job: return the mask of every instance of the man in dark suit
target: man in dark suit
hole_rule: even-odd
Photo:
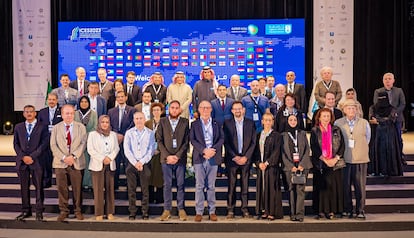
[[[212,116],[216,121],[222,125],[226,119],[230,119],[232,117],[231,108],[232,105],[234,101],[231,97],[226,97],[227,90],[225,85],[219,85],[217,89],[218,98],[214,99],[211,101],[212,109]]]
[[[38,114],[38,122],[48,129],[48,132],[46,140],[49,142],[50,140],[50,134],[53,128],[53,126],[62,121],[61,112],[58,103],[58,95],[52,92],[48,94],[47,101],[48,106],[40,110]],[[42,159],[43,165],[43,188],[47,188],[51,187],[52,183],[52,177],[53,173],[52,168],[53,155],[50,149],[50,145],[47,142],[47,147]]]
[[[85,95],[89,92],[88,89],[89,81],[86,80],[86,72],[84,68],[82,67],[77,67],[76,69],[76,73],[77,79],[73,81],[70,82],[69,87],[73,88],[79,91],[79,96],[81,96]]]
[[[104,97],[98,95],[99,91],[99,84],[96,82],[91,82],[88,87],[89,91],[88,96],[90,100],[90,108],[96,112],[98,116],[98,118],[102,115],[108,114],[107,113],[107,107],[105,98],[102,98]]]
[[[248,94],[247,89],[240,86],[240,76],[236,74],[235,74],[231,76],[230,83],[230,87],[227,88],[227,96],[237,101],[241,101],[242,98]]]
[[[293,93],[296,97],[296,102],[299,106],[298,110],[299,109],[303,112],[307,111],[308,108],[306,94],[305,90],[304,85],[296,83],[295,82],[296,77],[294,72],[289,70],[286,74],[286,79],[287,83],[285,86],[287,94],[288,93]]]
[[[128,97],[131,98],[132,103],[133,104],[128,106],[133,106],[139,103],[141,103],[142,92],[141,88],[137,85],[135,85],[136,75],[134,71],[129,71],[127,74],[127,82],[124,86],[124,91],[127,92]]]
[[[196,181],[196,190],[195,194],[196,210],[195,222],[201,222],[204,209],[204,189],[207,189],[207,200],[209,211],[209,217],[210,221],[217,221],[216,211],[216,207],[215,184],[218,166],[222,161],[222,147],[224,140],[223,131],[221,125],[214,120],[211,116],[212,109],[210,101],[201,101],[198,108],[200,115],[198,119],[191,124],[190,136],[190,140],[193,146],[193,153],[192,155]]]
[[[164,201],[164,210],[160,218],[161,221],[166,221],[171,217],[172,201],[172,193],[173,175],[175,175],[177,187],[177,204],[179,219],[183,221],[187,220],[187,216],[184,205],[185,197],[185,182],[184,184],[187,159],[187,150],[189,146],[189,120],[180,116],[181,110],[180,102],[174,100],[170,102],[169,111],[169,116],[160,119],[159,125],[156,131],[156,139],[158,144],[158,148],[160,152],[160,158],[163,174],[164,185],[163,189]]]
[[[116,161],[116,168],[114,184],[115,184],[115,189],[119,189],[119,177],[122,163],[125,169],[126,167],[126,163],[123,146],[123,143],[125,132],[134,125],[133,122],[133,115],[136,111],[135,108],[126,104],[127,96],[124,91],[118,91],[116,94],[116,99],[118,106],[111,108],[108,112],[110,119],[110,123],[113,131],[117,133],[118,141],[120,147],[120,151],[117,156]]]
[[[32,181],[36,192],[36,204],[35,208],[36,212],[36,220],[41,221],[43,220],[43,210],[44,194],[42,181],[43,175],[42,161],[41,160],[48,144],[47,127],[36,121],[36,112],[34,106],[30,105],[26,105],[23,110],[23,115],[27,121],[16,124],[14,135],[14,149],[16,153],[16,168],[20,183],[22,202],[22,213],[16,217],[16,220],[23,220],[32,215],[30,199],[30,176],[32,177]]]
[[[152,102],[159,102],[165,105],[167,104],[166,100],[167,88],[164,84],[164,79],[161,73],[159,72],[155,72],[151,77],[149,82],[144,89],[144,91],[150,92],[152,97]]]
[[[375,105],[378,101],[378,95],[382,92],[387,92],[388,94],[389,103],[396,109],[397,113],[397,119],[395,122],[395,126],[398,133],[399,145],[400,145],[401,153],[403,156],[402,150],[403,146],[402,135],[402,125],[404,120],[404,116],[403,112],[405,108],[406,104],[405,97],[404,93],[402,89],[394,86],[395,80],[393,73],[388,72],[383,75],[383,83],[384,87],[374,90],[374,96],[373,101]],[[406,163],[404,159],[402,163]]]
[[[224,142],[225,150],[225,163],[228,170],[228,176],[229,180],[228,185],[228,195],[227,206],[228,210],[227,219],[234,219],[234,209],[236,201],[236,192],[237,172],[241,173],[240,181],[241,187],[241,196],[242,206],[241,204],[242,215],[245,219],[250,217],[248,209],[248,182],[250,174],[250,167],[256,143],[256,136],[255,132],[256,130],[254,121],[244,117],[244,108],[242,103],[238,101],[233,103],[231,111],[232,111],[234,118],[226,120],[223,127],[225,138]]]

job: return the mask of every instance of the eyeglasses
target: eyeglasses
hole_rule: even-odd
[[[211,107],[207,106],[203,107],[198,107],[201,109],[206,110],[207,109],[211,109]]]

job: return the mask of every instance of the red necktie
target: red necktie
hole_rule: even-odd
[[[82,84],[83,86],[82,81],[80,81],[80,86],[79,84],[80,89],[79,92],[80,96],[83,96],[83,89]]]
[[[70,125],[66,125],[66,132],[67,146],[70,153],[71,140],[70,127]]]
[[[221,105],[223,112],[225,107],[224,101],[222,98],[221,103]]]

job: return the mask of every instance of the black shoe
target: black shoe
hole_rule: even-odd
[[[135,220],[136,216],[137,215],[131,215],[133,214],[129,215],[129,220]]]
[[[49,183],[44,183],[43,186],[44,190],[46,188],[50,188],[52,186],[51,182]]]
[[[149,220],[149,215],[147,214],[143,214],[142,217],[143,220]]]
[[[23,212],[14,219],[19,221],[24,220],[24,219],[32,216],[32,213],[30,212]]]
[[[43,215],[40,211],[39,213],[36,213],[36,219],[35,217],[36,221],[43,221]]]

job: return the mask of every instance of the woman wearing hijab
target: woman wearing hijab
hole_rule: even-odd
[[[75,116],[74,120],[78,122],[81,122],[86,128],[87,133],[88,133],[95,130],[96,128],[98,119],[97,114],[95,111],[91,110],[90,105],[90,101],[89,97],[85,96],[81,96],[79,100],[78,110],[75,112]],[[92,189],[92,185],[91,176],[89,170],[85,169],[84,172],[82,184],[84,191],[89,191]],[[90,159],[89,155],[85,149],[84,153],[86,161],[86,165],[88,166]]]
[[[343,157],[345,146],[344,140],[340,128],[333,125],[334,117],[331,109],[327,108],[322,108],[317,113],[315,117],[315,125],[312,129],[311,133],[310,144],[312,152],[312,162],[314,170],[313,176],[313,182],[314,186],[313,193],[313,208],[318,214],[317,218],[319,219],[325,217],[329,219],[334,219],[335,215],[340,216],[342,215],[344,202],[343,195],[343,176],[341,168],[335,168],[335,164]]]
[[[285,132],[288,125],[287,120],[287,118],[291,115],[293,115],[297,117],[297,127],[303,130],[304,128],[304,124],[302,112],[298,109],[298,107],[296,104],[296,97],[293,93],[289,93],[287,94],[286,94],[283,100],[283,104],[277,113],[275,119],[274,129],[278,131],[280,133]]]
[[[370,122],[377,124],[375,136],[375,151],[376,167],[375,171],[378,171],[380,176],[402,176],[403,174],[400,150],[398,140],[398,135],[394,124],[397,117],[396,109],[389,103],[388,94],[387,92],[381,92],[378,97],[378,101],[375,105],[374,103],[372,116]]]
[[[350,99],[354,100],[355,103],[357,108],[357,115],[359,118],[363,118],[363,112],[362,107],[360,103],[357,99],[357,94],[355,89],[354,88],[350,88],[346,90],[345,98],[338,103],[338,108],[342,111],[343,111],[344,103],[345,101]]]
[[[289,195],[290,213],[290,219],[293,221],[303,222],[304,218],[305,206],[304,207],[306,179],[305,184],[292,184],[292,176],[296,173],[300,172],[306,178],[312,165],[309,154],[310,150],[308,141],[306,136],[306,132],[299,128],[297,118],[294,114],[287,117],[287,124],[285,132],[282,133],[282,138],[283,142],[282,151],[283,170],[287,179]]]
[[[265,113],[262,118],[263,129],[257,136],[257,141],[253,159],[256,158],[255,164],[257,169],[256,194],[256,213],[259,219],[266,219],[271,220],[283,218],[282,198],[280,176],[279,170],[281,147],[281,135],[276,131],[272,129],[274,119],[272,113]]]
[[[115,207],[114,182],[114,176],[116,168],[115,160],[119,151],[119,147],[116,132],[111,131],[110,120],[109,116],[105,115],[99,116],[99,121],[97,129],[89,134],[87,144],[87,150],[90,156],[89,170],[91,170],[93,186],[94,188],[94,203],[96,220],[101,221],[106,210],[108,220],[114,220]]]

